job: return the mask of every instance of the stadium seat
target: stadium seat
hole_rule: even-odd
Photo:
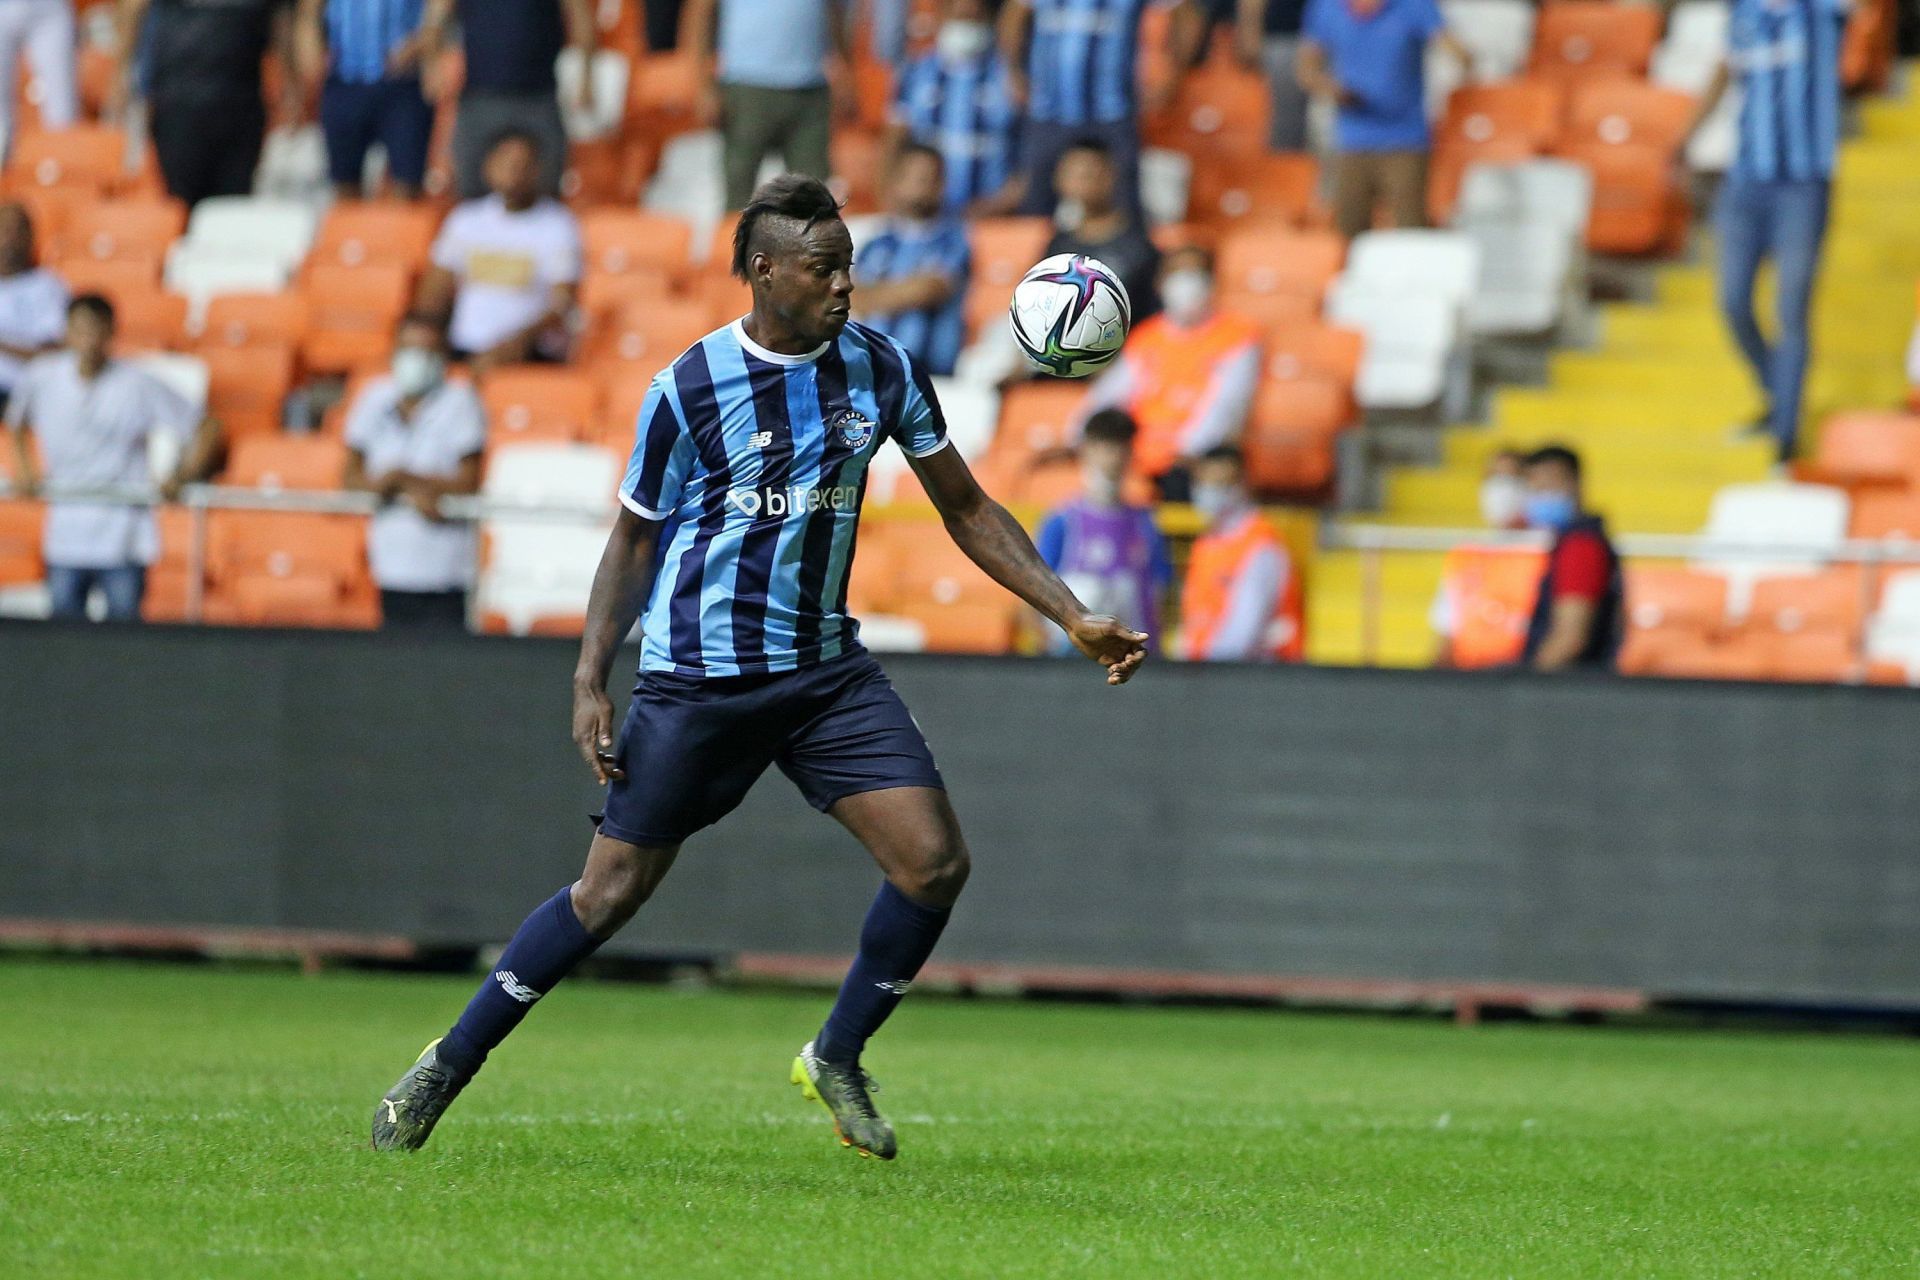
[[[330,207],[319,227],[308,257],[309,264],[354,267],[379,264],[397,265],[416,272],[425,265],[436,229],[437,216],[430,206],[396,201],[341,201]]]
[[[1347,249],[1338,235],[1330,232],[1300,232],[1257,226],[1234,229],[1221,238],[1215,272],[1222,293],[1266,294],[1287,293],[1318,301],[1340,271]]]
[[[226,292],[277,292],[285,288],[291,275],[288,268],[277,260],[261,257],[228,255],[219,249],[190,243],[183,240],[175,243],[168,252],[165,262],[164,280],[168,289],[186,296],[197,305],[203,306],[208,298]]]
[[[234,443],[225,479],[228,484],[272,490],[336,490],[341,487],[348,451],[343,441],[319,435],[295,436],[264,434],[245,437]]]
[[[952,445],[966,458],[983,457],[990,448],[999,419],[1001,398],[996,389],[949,377],[933,377],[930,381],[943,413]]]
[[[154,286],[147,291],[110,294],[115,310],[115,344],[122,350],[164,350],[180,348],[187,341],[188,317],[188,300],[180,295],[163,292]]]
[[[1516,164],[1471,166],[1464,175],[1453,217],[1455,227],[1468,228],[1478,221],[1553,225],[1575,238],[1585,235],[1592,198],[1592,177],[1584,167],[1560,159],[1540,158]]]
[[[307,328],[307,301],[300,293],[228,293],[209,298],[200,327],[200,345],[205,346],[246,347],[269,346],[297,349],[305,339]]]
[[[234,258],[275,262],[289,273],[306,256],[315,236],[318,221],[313,210],[303,203],[243,196],[208,198],[196,205],[188,221],[186,239],[188,244]]]
[[[1365,349],[1365,337],[1360,332],[1314,321],[1307,321],[1279,327],[1270,332],[1266,346],[1265,370],[1269,377],[1283,379],[1314,377],[1330,380],[1349,387],[1357,380]]]
[[[1007,391],[1002,400],[1000,420],[989,453],[997,461],[1027,469],[1036,455],[1070,446],[1069,430],[1085,393],[1084,387],[1067,382],[1036,381],[1018,385]]]
[[[1534,39],[1535,9],[1527,0],[1444,0],[1440,6],[1449,30],[1471,51],[1474,77],[1482,81],[1500,81],[1516,75],[1524,68]],[[1425,60],[1430,114],[1458,88],[1462,73],[1455,59],[1434,48]]]
[[[121,129],[102,126],[80,125],[56,131],[29,130],[21,132],[12,142],[5,169],[10,185],[17,187],[70,187],[108,194],[129,177],[126,136]]]
[[[1892,668],[1902,672],[1907,683],[1920,683],[1920,570],[1906,569],[1889,574],[1885,581],[1877,609],[1866,625],[1864,640],[1864,656],[1868,664]]]
[[[1192,154],[1219,152],[1253,155],[1265,150],[1272,97],[1262,77],[1229,64],[1209,62],[1183,78],[1175,97],[1164,112],[1147,121],[1147,134],[1153,144]]]
[[[1920,543],[1920,492],[1909,490],[1867,490],[1856,495],[1852,504],[1850,533],[1853,538],[1867,540]]]
[[[483,495],[492,500],[541,506],[574,507],[586,512],[608,512],[614,503],[625,459],[612,451],[595,446],[570,442],[545,441],[504,443],[492,454],[483,485]]]
[[[1242,440],[1246,477],[1252,488],[1263,493],[1309,493],[1323,490],[1334,478],[1335,437],[1350,424],[1352,397],[1346,384],[1337,381],[1310,377],[1284,381],[1273,379],[1263,381],[1255,398]]]
[[[193,566],[192,552],[194,513],[183,506],[169,505],[154,509],[159,543],[159,556],[148,568],[146,588],[141,611],[143,620],[153,623],[196,621],[192,605]],[[206,586],[203,572],[200,584],[203,593]]]
[[[22,499],[0,499],[0,588],[37,583],[45,577],[41,554],[45,507],[41,502]]]
[[[1149,225],[1154,227],[1182,222],[1188,215],[1193,179],[1194,162],[1186,152],[1150,146],[1142,152],[1139,164],[1139,196]]]
[[[1589,169],[1594,180],[1594,194],[1586,244],[1595,252],[1620,255],[1639,255],[1676,252],[1680,247],[1691,215],[1686,191],[1676,180],[1676,163],[1673,155],[1651,147],[1590,142],[1568,146],[1561,154]]]
[[[295,382],[295,350],[290,346],[262,346],[240,347],[208,346],[195,352],[207,367],[209,378],[207,408],[228,438],[259,433],[277,433],[283,428],[285,401]]]
[[[88,258],[99,260],[129,259],[156,263],[163,260],[169,246],[181,235],[186,223],[185,207],[175,200],[114,200],[109,199],[76,208],[56,237],[63,259]]]
[[[1605,74],[1644,75],[1660,35],[1662,17],[1660,9],[1649,5],[1603,2],[1599,0],[1551,0],[1540,7],[1530,65],[1531,73],[1573,81]]]
[[[619,131],[628,99],[632,67],[627,54],[606,48],[596,50],[589,61],[577,48],[569,47],[562,50],[555,63],[555,73],[568,138],[576,144],[600,139]],[[591,77],[593,110],[583,112],[576,107],[582,80]]]
[[[968,235],[972,256],[972,273],[965,307],[969,332],[976,331],[980,325],[1005,309],[1019,280],[1042,256],[1052,231],[1050,222],[1040,217],[979,219],[969,224]]]
[[[390,350],[392,331],[409,302],[409,271],[396,264],[373,264],[359,267],[320,265],[309,270],[303,283],[308,311],[308,329],[301,353],[307,365],[317,372],[338,374],[386,362]]]
[[[1772,575],[1811,574],[1830,561],[1846,537],[1850,502],[1845,491],[1827,486],[1785,483],[1728,485],[1715,493],[1694,567],[1726,576],[1729,584],[1729,614],[1737,619],[1746,616],[1757,581]]]
[[[1470,238],[1460,233],[1446,230],[1387,230],[1366,232],[1355,238],[1349,248],[1345,271],[1334,286],[1333,297],[1351,291],[1436,297],[1462,307],[1473,294],[1478,276],[1480,251]]]
[[[481,631],[516,634],[577,632],[583,619],[594,572],[606,543],[610,521],[600,520],[584,525],[497,517],[484,525],[484,556],[476,591],[476,607]]]
[[[909,617],[923,628],[927,648],[933,651],[1003,653],[1011,649],[1018,606],[956,546],[938,521],[900,521],[891,532],[895,553],[892,559],[885,611]]]
[[[1543,79],[1527,79],[1463,87],[1454,93],[1435,129],[1428,193],[1428,210],[1436,223],[1449,220],[1465,170],[1476,164],[1519,164],[1548,150],[1560,131],[1565,96],[1559,85]]]
[[[1201,157],[1194,165],[1187,206],[1186,218],[1204,225],[1230,225],[1243,222],[1305,225],[1315,204],[1319,180],[1318,162],[1310,155],[1300,153],[1264,153],[1250,157]]]
[[[1603,77],[1573,85],[1569,98],[1566,129],[1561,137],[1566,145],[1646,146],[1668,155],[1675,155],[1692,122],[1698,103],[1694,95],[1623,77]]]
[[[365,521],[363,517],[286,512],[216,511],[209,516],[209,563],[214,591],[208,601],[208,620],[257,625],[369,628],[378,625],[378,601],[365,565]]]
[[[1529,619],[1544,564],[1544,553],[1531,547],[1457,546],[1447,552],[1442,567],[1442,590],[1447,601],[1450,626],[1446,652],[1449,665],[1461,669],[1482,669],[1516,662],[1522,654]]]
[[[1328,319],[1365,334],[1365,352],[1356,384],[1356,395],[1363,408],[1425,410],[1438,404],[1447,390],[1461,334],[1459,306],[1441,297],[1428,295],[1398,297],[1385,292],[1353,290],[1339,292],[1329,300]]]
[[[1860,565],[1834,565],[1812,574],[1760,578],[1753,583],[1750,604],[1741,623],[1742,628],[1784,634],[1823,632],[1840,634],[1850,642],[1858,633],[1870,607],[1872,579]]]
[[[671,303],[676,300],[673,280],[663,271],[634,271],[615,274],[589,271],[582,279],[580,293],[580,310],[591,319],[598,319],[612,313]]]
[[[577,359],[584,365],[619,368],[622,377],[642,373],[649,376],[670,364],[715,327],[708,306],[694,301],[675,301],[656,304],[643,303],[605,319],[589,333]]]
[[[1728,586],[1725,577],[1674,565],[1633,565],[1626,570],[1625,585],[1628,625],[1635,630],[1688,630],[1704,634],[1718,630],[1726,621]]]
[[[480,386],[488,417],[490,438],[497,444],[508,441],[535,440],[571,441],[581,439],[594,421],[599,404],[599,388],[591,377],[577,370],[547,366],[521,366],[498,369],[487,374]]]
[[[1266,332],[1313,322],[1320,312],[1321,300],[1318,296],[1305,293],[1220,290],[1215,297],[1220,310],[1234,313],[1252,321]]]
[[[207,363],[197,355],[162,352],[150,352],[129,357],[129,362],[163,383],[193,406],[203,407],[208,403],[210,375]]]
[[[680,218],[637,210],[595,209],[580,218],[586,271],[610,275],[620,275],[634,272],[663,273],[676,278],[689,273],[692,227]]]
[[[1567,316],[1584,281],[1574,240],[1558,227],[1540,223],[1504,223],[1478,219],[1463,228],[1478,250],[1479,275],[1467,308],[1468,325],[1475,334],[1510,336],[1552,334]]]
[[[82,257],[61,260],[54,265],[54,270],[72,294],[96,292],[116,301],[124,297],[155,292],[161,284],[160,260],[147,258],[120,258],[98,259]]]
[[[1866,410],[1838,413],[1825,420],[1805,478],[1845,486],[1920,486],[1920,415]]]

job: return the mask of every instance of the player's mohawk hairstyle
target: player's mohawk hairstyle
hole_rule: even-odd
[[[734,233],[731,274],[743,280],[748,279],[748,260],[755,227],[761,219],[769,215],[795,220],[808,229],[818,222],[839,217],[841,207],[826,184],[815,178],[798,174],[783,174],[764,183],[741,212]]]

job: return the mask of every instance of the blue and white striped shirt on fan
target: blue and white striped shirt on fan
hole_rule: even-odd
[[[925,456],[947,446],[946,424],[926,375],[899,343],[858,323],[850,323],[838,338],[805,355],[781,355],[758,346],[738,321],[703,338],[654,379],[639,415],[636,442],[620,494],[622,504],[645,518],[662,521],[658,568],[642,618],[642,670],[715,677],[800,669],[858,650],[858,627],[846,612],[847,588],[868,464],[883,442],[892,437],[909,456]]]
[[[856,282],[883,282],[935,271],[950,278],[954,285],[950,298],[940,306],[869,317],[869,325],[902,343],[930,375],[951,375],[965,342],[965,299],[971,264],[971,253],[964,223],[949,217],[922,226],[890,218],[862,244],[855,258]]]
[[[1131,120],[1136,113],[1137,61],[1139,29],[1144,11],[1158,0],[1031,0],[1033,15],[1028,65],[1030,117],[1039,122],[1075,125]]]
[[[1019,113],[1014,104],[1004,64],[997,51],[973,58],[949,60],[931,52],[910,62],[902,74],[896,95],[895,122],[905,126],[916,141],[936,148],[943,156],[946,174],[945,207],[958,214],[970,202],[1000,192],[1013,172]]]
[[[370,84],[385,80],[387,59],[391,50],[418,30],[425,0],[326,0],[324,21],[331,63],[330,77],[347,83]]]
[[[1833,171],[1841,126],[1840,60],[1842,35],[1848,12],[1847,0],[1736,0],[1730,19],[1728,63],[1743,93],[1733,177],[1757,181],[1801,181],[1829,179]]]

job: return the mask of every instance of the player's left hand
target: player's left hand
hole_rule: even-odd
[[[1106,667],[1108,672],[1107,683],[1115,686],[1126,683],[1145,659],[1147,635],[1129,627],[1110,615],[1089,614],[1075,621],[1068,630],[1071,641],[1083,654]]]

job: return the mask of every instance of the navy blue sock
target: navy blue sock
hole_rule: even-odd
[[[549,991],[600,944],[582,925],[571,904],[571,885],[534,910],[520,926],[489,975],[439,1046],[440,1057],[456,1070],[470,1076],[523,1019],[534,1002]]]
[[[933,950],[951,915],[950,909],[925,906],[914,902],[889,882],[884,883],[870,908],[861,931],[859,952],[848,973],[830,1015],[815,1042],[815,1054],[826,1060],[839,1063],[856,1063],[867,1042],[892,1013]]]

